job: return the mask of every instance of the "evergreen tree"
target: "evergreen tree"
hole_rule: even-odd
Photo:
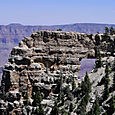
[[[72,103],[71,103],[69,108],[69,112],[72,112],[74,108]]]
[[[36,94],[34,96],[33,105],[35,106],[39,106],[42,100],[42,96],[39,90],[37,93],[36,91]]]
[[[106,65],[105,72],[106,76],[104,77],[108,77],[109,71],[108,61],[107,63],[106,61]]]
[[[25,95],[25,97],[24,97],[26,101],[25,100],[25,105],[28,105],[28,101],[29,103],[28,98],[29,100],[28,92],[26,92]]]
[[[39,109],[37,107],[34,112],[33,113],[33,114],[38,115],[39,113]]]
[[[87,71],[84,79],[85,85],[85,92],[87,93],[91,92],[91,84]]]
[[[110,83],[109,74],[109,68],[108,70],[109,66],[108,68],[108,63],[106,63],[105,74],[104,89],[103,98],[103,99],[107,99],[109,96],[109,81]]]
[[[100,115],[100,108],[99,103],[97,98],[95,102],[93,105],[91,114],[94,115]]]
[[[114,28],[112,26],[110,29],[110,35],[113,35],[115,32]]]
[[[102,67],[103,63],[102,62],[100,51],[98,49],[97,53],[97,57],[96,64],[96,68],[98,68]]]
[[[108,115],[107,112],[107,111],[102,114],[103,115]]]
[[[109,28],[107,27],[105,27],[105,33],[103,34],[108,35],[109,33]]]
[[[85,114],[87,104],[89,100],[89,94],[91,91],[91,84],[87,71],[84,79],[84,81],[82,81],[81,86],[81,90],[83,97],[80,104],[78,108],[80,109],[80,114],[83,115]]]
[[[39,108],[39,113],[36,115],[45,115],[44,110],[42,105],[40,103]]]
[[[61,31],[63,30],[59,28],[58,30],[57,28],[57,31]]]
[[[82,95],[83,95],[87,93],[91,92],[91,85],[89,77],[87,71],[84,79],[84,81],[82,81],[81,85],[81,89]]]
[[[74,79],[73,78],[72,85],[72,89],[73,91],[76,87],[76,84]]]
[[[56,99],[54,107],[52,108],[51,115],[59,115],[59,109],[57,104],[57,100]]]
[[[115,71],[115,59],[114,57],[113,68],[112,66],[112,71]]]
[[[115,96],[112,96],[110,104],[110,108],[109,111],[110,113],[114,113],[115,111]]]
[[[114,73],[113,79],[112,90],[115,91],[115,71]]]
[[[29,99],[28,94],[28,92],[26,92],[25,95],[25,99],[28,100]]]
[[[100,45],[100,37],[97,33],[95,36],[95,44],[96,46]]]
[[[65,100],[64,99],[64,93],[62,93],[61,96],[62,105],[64,105]]]
[[[80,106],[80,113],[81,115],[85,115],[86,111],[86,103],[84,99],[84,97],[81,101]]]
[[[62,108],[61,113],[61,115],[68,115],[68,113],[64,110],[66,109]]]

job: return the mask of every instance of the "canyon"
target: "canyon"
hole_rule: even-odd
[[[75,32],[51,31],[38,31],[33,33],[32,33],[30,37],[25,37],[19,42],[18,46],[12,48],[11,52],[9,56],[8,61],[5,65],[3,71],[3,72],[0,90],[1,89],[0,97],[1,95],[0,103],[0,107],[1,113],[7,112],[10,114],[16,114],[21,115],[22,113],[26,115],[29,108],[29,114],[34,114],[34,113],[38,106],[34,104],[34,98],[38,90],[41,94],[43,99],[40,103],[39,108],[40,108],[42,103],[45,113],[48,115],[50,114],[55,104],[55,99],[57,99],[60,94],[65,92],[64,96],[65,104],[60,107],[60,111],[64,107],[67,113],[69,112],[68,105],[71,105],[71,101],[74,106],[74,110],[71,115],[75,114],[76,115],[78,106],[80,103],[80,99],[75,97],[76,94],[80,94],[78,92],[79,86],[84,78],[85,74],[81,79],[78,78],[78,74],[80,69],[80,61],[85,58],[92,59],[96,59],[99,52],[102,57],[104,66],[107,60],[110,64],[110,68],[112,69],[114,61],[115,50],[114,45],[115,47],[115,35],[95,34],[91,34]],[[102,96],[103,85],[97,86],[102,79],[105,74],[105,66],[102,67],[93,72],[89,74],[90,79],[93,86],[90,99],[94,102],[96,99],[95,92],[98,92],[98,95]],[[89,100],[86,111],[88,113],[93,105]],[[110,74],[111,78],[111,83],[110,87],[112,86],[113,78],[113,70]],[[69,90],[68,99],[65,90]],[[76,88],[77,89],[73,90],[73,82],[75,86],[76,84]],[[113,93],[112,91],[109,98],[112,98]],[[104,109],[101,113],[105,112]],[[102,102],[106,104],[106,101]]]

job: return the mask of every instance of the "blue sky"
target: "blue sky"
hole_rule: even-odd
[[[115,24],[115,0],[0,0],[0,25],[3,24],[1,25],[5,24],[6,25],[12,23],[20,23],[26,25],[55,25],[64,24],[83,23],[104,23]]]

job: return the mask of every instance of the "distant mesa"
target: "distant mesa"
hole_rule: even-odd
[[[8,25],[6,26],[24,26],[22,24],[18,23],[12,23]]]

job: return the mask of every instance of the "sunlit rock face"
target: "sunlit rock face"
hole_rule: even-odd
[[[70,66],[75,65],[80,65],[80,59],[90,56],[94,57],[95,56],[94,47],[94,41],[89,38],[87,34],[83,34],[72,32],[49,31],[48,31],[40,31],[33,33],[30,37],[26,38],[24,38],[19,44],[19,46],[13,48],[11,52],[9,57],[8,62],[5,66],[2,79],[2,85],[4,85],[5,89],[6,92],[10,90],[15,90],[13,89],[21,88],[25,90],[30,89],[32,89],[33,84],[34,85],[38,85],[39,83],[52,84],[57,80],[60,73],[61,68],[64,68],[65,74],[67,76],[69,76],[69,70]],[[76,68],[74,72],[76,72],[74,74],[78,75],[78,68]],[[65,70],[66,67],[66,72]]]
[[[106,55],[106,58],[109,53],[110,55],[114,54],[114,50],[115,48],[112,48],[114,43],[115,43],[113,38],[115,37],[115,36],[111,36],[109,35],[105,37],[108,39],[103,38],[106,36],[99,34],[95,35],[73,32],[51,31],[40,31],[33,33],[30,37],[24,38],[19,44],[19,46],[14,47],[11,52],[7,63],[4,68],[3,73],[0,90],[0,96],[1,100],[0,103],[1,107],[0,108],[5,111],[8,107],[9,111],[10,111],[15,113],[14,108],[16,111],[15,107],[20,109],[19,110],[18,112],[22,112],[22,107],[27,105],[28,99],[29,97],[29,104],[31,107],[31,113],[34,108],[34,99],[35,94],[40,92],[43,98],[42,104],[43,104],[45,109],[46,104],[51,111],[51,108],[54,107],[54,101],[60,93],[66,91],[66,87],[69,90],[71,98],[69,99],[69,103],[73,101],[74,105],[76,105],[76,102],[74,102],[74,94],[78,94],[77,90],[73,90],[72,84],[73,85],[74,80],[77,87],[82,80],[79,77],[78,73],[85,73],[88,69],[89,73],[91,71],[93,67],[95,62],[95,58],[98,52],[96,51],[99,49],[102,56]],[[102,77],[104,72],[104,68],[100,68],[98,72],[96,73],[91,73],[92,77],[90,77],[92,81],[95,80],[95,76],[100,75],[100,71],[103,69],[101,78]],[[94,61],[90,63],[90,59],[86,59],[87,58],[93,58]],[[98,79],[96,79],[96,86],[97,88]],[[68,99],[67,101],[66,105],[68,105]],[[2,100],[7,100],[7,102],[6,102]],[[83,61],[85,57],[85,61]]]

